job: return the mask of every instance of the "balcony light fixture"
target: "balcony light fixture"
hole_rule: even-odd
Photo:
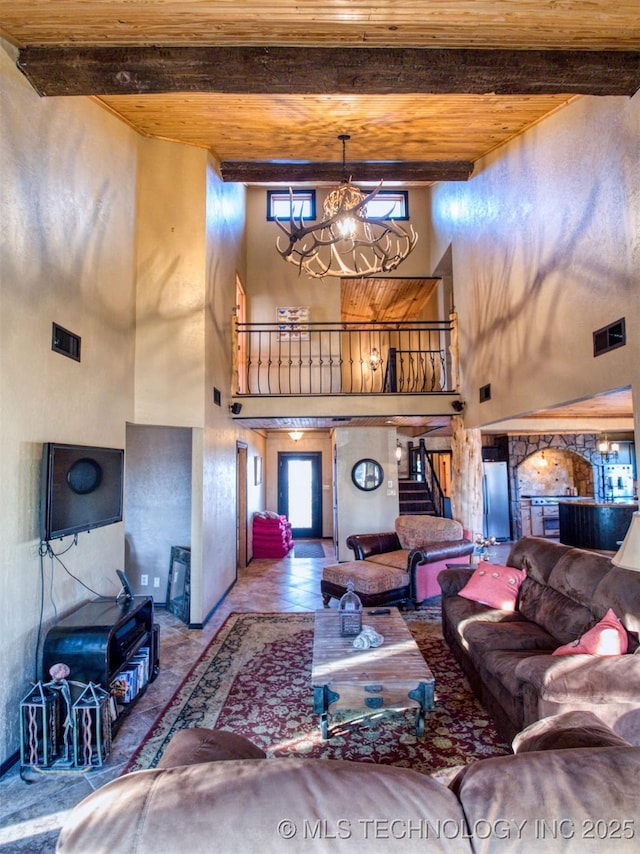
[[[342,182],[326,196],[323,208],[324,219],[316,225],[306,226],[301,214],[296,222],[293,213],[293,193],[290,189],[291,208],[288,228],[276,218],[276,223],[288,238],[288,244],[281,248],[279,236],[275,246],[283,259],[298,266],[300,274],[303,270],[312,278],[321,278],[325,276],[344,277],[366,277],[379,273],[387,273],[396,269],[415,247],[418,237],[412,226],[407,230],[389,218],[390,211],[383,216],[368,216],[367,205],[380,191],[383,181],[371,193],[366,194],[351,182],[346,170],[346,141],[350,139],[350,135],[342,134],[337,138],[342,142]]]
[[[303,432],[298,430],[293,430],[295,431],[290,431],[289,434],[290,438],[295,442],[299,441],[302,437],[303,436]]]
[[[372,371],[376,371],[380,365],[381,359],[380,355],[377,349],[373,348],[370,353],[369,360],[369,366]]]

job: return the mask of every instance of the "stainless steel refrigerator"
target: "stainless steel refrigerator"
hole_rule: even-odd
[[[483,466],[483,502],[484,506],[483,515],[484,537],[493,537],[501,541],[507,541],[511,539],[510,522],[510,513],[508,487],[508,470],[506,462],[496,462],[484,461]]]

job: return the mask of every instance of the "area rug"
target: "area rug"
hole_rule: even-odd
[[[330,716],[330,738],[323,741],[313,707],[310,680],[313,639],[313,613],[232,614],[190,672],[128,765],[126,771],[154,768],[174,733],[184,727],[215,727],[245,735],[272,757],[286,756],[341,759],[397,765],[432,774],[482,758],[510,753],[509,746],[501,741],[489,717],[474,697],[461,671],[442,638],[437,607],[406,614],[405,619],[435,677],[435,710],[427,715],[424,737],[418,739],[414,730],[414,710],[387,710],[363,713],[343,711]]]
[[[296,558],[325,558],[325,552],[321,543],[317,542],[294,541],[294,549],[292,556]]]

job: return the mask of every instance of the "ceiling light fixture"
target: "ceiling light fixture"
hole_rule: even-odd
[[[604,439],[599,440],[597,447],[603,462],[607,462],[611,459],[617,459],[619,452],[619,443],[615,442],[609,442],[608,438],[605,433]]]
[[[302,437],[303,436],[303,432],[298,430],[293,430],[295,431],[290,431],[289,434],[290,438],[295,442],[299,441]]]
[[[396,269],[415,247],[418,237],[412,226],[407,230],[388,217],[390,212],[379,216],[368,216],[367,205],[380,191],[383,181],[368,195],[352,183],[346,171],[346,141],[350,139],[350,135],[342,134],[338,138],[342,143],[342,179],[340,185],[327,195],[323,208],[324,219],[319,224],[306,226],[301,214],[296,223],[293,213],[293,193],[290,189],[291,206],[290,210],[289,229],[276,218],[275,223],[287,235],[288,245],[281,247],[279,237],[275,246],[283,259],[298,266],[299,272],[305,271],[312,279],[326,276],[343,277],[366,277],[379,273],[387,273]]]

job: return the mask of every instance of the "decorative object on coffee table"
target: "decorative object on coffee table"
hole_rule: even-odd
[[[343,637],[359,635],[362,628],[362,603],[360,599],[354,591],[354,586],[353,582],[350,578],[347,583],[347,590],[340,600],[338,609],[339,613],[339,617],[340,635]]]

